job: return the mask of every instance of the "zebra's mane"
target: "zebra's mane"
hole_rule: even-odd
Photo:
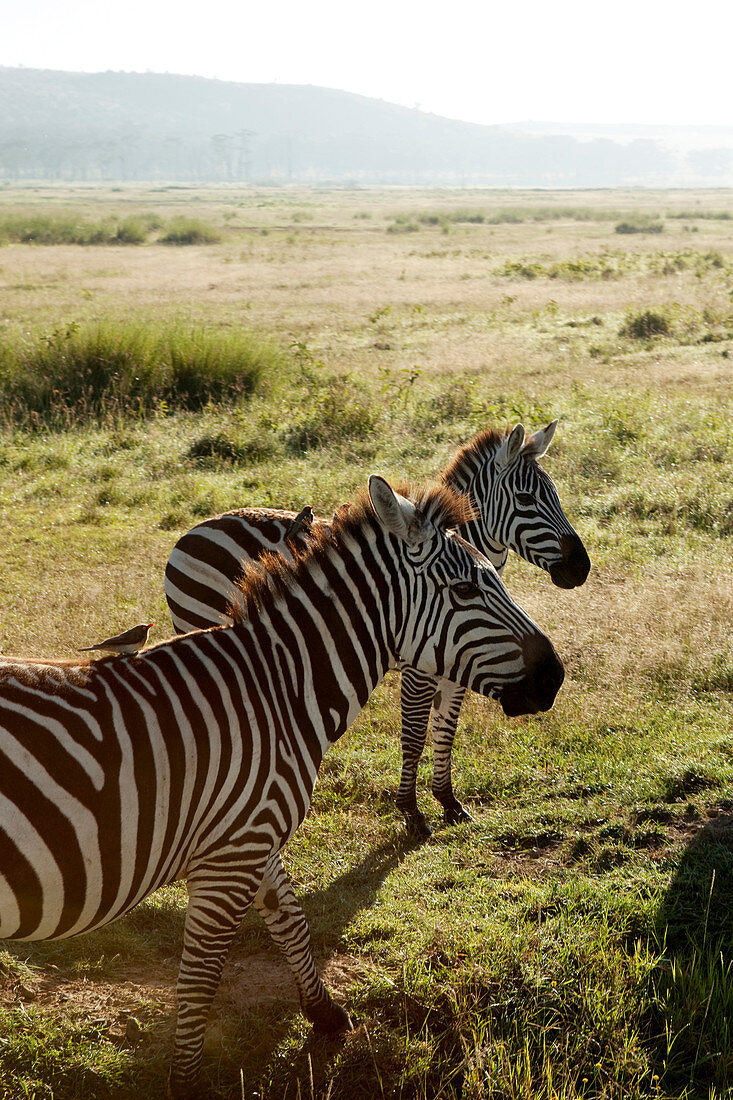
[[[293,561],[288,561],[281,553],[266,551],[254,562],[246,563],[237,583],[239,592],[230,609],[235,622],[244,621],[259,611],[274,593],[283,593],[297,585],[306,572],[340,548],[345,546],[352,537],[365,528],[382,529],[372,507],[368,492],[362,489],[347,507],[342,507],[330,523],[315,524],[310,528],[306,545],[292,548]],[[446,530],[467,522],[474,517],[474,508],[469,496],[457,492],[448,485],[440,484],[416,489],[408,484],[399,483],[392,486],[397,493],[411,500],[420,515],[438,529]]]
[[[441,482],[449,485],[460,484],[461,474],[470,474],[497,450],[512,431],[511,426],[503,430],[494,428],[483,430],[458,450],[447,467],[439,475]],[[534,436],[527,436],[521,452],[522,456],[531,462],[535,462],[538,448],[534,440]]]

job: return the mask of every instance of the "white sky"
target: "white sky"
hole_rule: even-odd
[[[591,0],[449,0],[439,5],[430,0],[257,0],[128,0],[112,5],[93,0],[0,0],[0,65],[84,71],[118,70],[181,73],[244,82],[313,84],[350,91],[455,118],[490,124],[531,120],[596,123],[628,122],[691,125],[733,125],[733,3],[729,0],[618,0],[602,3]]]

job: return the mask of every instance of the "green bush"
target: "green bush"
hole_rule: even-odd
[[[161,238],[161,243],[180,245],[205,244],[219,243],[221,239],[221,234],[211,226],[197,219],[182,216],[171,220],[167,231]]]
[[[156,217],[148,218],[131,216],[121,221],[117,227],[114,237],[114,243],[127,244],[145,244],[152,230],[159,228],[160,222]]]
[[[626,220],[619,223],[615,226],[615,233],[620,234],[649,233],[661,233],[664,227],[662,221],[655,221],[651,219],[640,218],[636,220]]]
[[[153,231],[161,226],[160,219],[153,215],[130,216],[120,220],[112,217],[96,222],[86,221],[73,212],[61,212],[48,214],[42,212],[22,213],[6,213],[0,216],[0,243],[21,243],[45,245],[70,244],[85,245],[142,244],[146,242]]]
[[[387,228],[387,233],[393,234],[410,233],[419,231],[419,225],[410,217],[403,215],[398,215],[393,218],[393,222]]]
[[[197,410],[211,402],[232,404],[252,394],[266,378],[276,375],[286,363],[286,355],[265,339],[239,330],[216,330],[187,327],[104,322],[86,327],[71,323],[34,342],[0,345],[0,395],[7,419],[15,423],[69,424],[79,419],[133,414],[147,415],[154,411]]]
[[[203,467],[213,468],[232,465],[241,465],[264,461],[274,456],[278,450],[277,444],[265,435],[255,439],[239,441],[223,432],[213,434],[206,434],[193,442],[187,452],[187,457]]]
[[[541,264],[535,262],[513,261],[508,261],[496,272],[500,276],[511,278],[521,278],[532,280],[547,273]]]
[[[647,339],[656,335],[669,335],[671,331],[670,323],[663,314],[651,310],[647,310],[629,317],[620,331],[620,335],[638,339]]]
[[[321,381],[317,388],[311,405],[302,420],[285,433],[286,449],[292,454],[301,454],[313,449],[329,446],[338,446],[367,439],[374,433],[378,417],[369,394],[347,375]]]

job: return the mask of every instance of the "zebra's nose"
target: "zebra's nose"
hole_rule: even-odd
[[[565,534],[560,537],[561,560],[553,564],[550,568],[550,576],[554,584],[560,588],[567,589],[582,585],[588,577],[591,564],[588,554],[580,538],[575,534]]]
[[[550,709],[564,680],[564,667],[549,639],[539,631],[526,636],[522,643],[524,674],[521,680],[506,686],[499,695],[499,700],[505,713],[512,717],[524,714],[532,714]]]

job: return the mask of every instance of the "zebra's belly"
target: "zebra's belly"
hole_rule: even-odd
[[[194,787],[186,792],[162,783],[147,799],[138,786],[115,787],[89,804],[68,797],[62,805],[46,803],[39,797],[34,813],[0,793],[0,939],[33,940],[68,937],[104,926],[122,916],[160,887],[223,860],[228,874],[238,867],[244,874],[265,863],[268,856],[280,849],[304,818],[310,803],[315,773],[280,757],[279,762],[256,782],[223,785],[212,791]]]
[[[97,816],[81,804],[67,809],[62,828],[56,814],[37,813],[32,819],[18,807],[1,806],[0,823],[0,938],[37,939],[67,937],[110,923],[166,882],[178,878],[186,855],[185,844],[164,845],[168,831],[163,825],[146,836],[139,833],[139,817],[130,806],[127,813]]]

